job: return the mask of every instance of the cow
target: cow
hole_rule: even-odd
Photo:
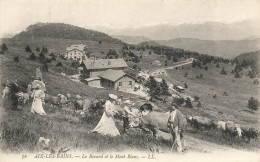
[[[250,126],[246,125],[242,125],[244,126],[241,126],[242,133],[241,133],[242,135],[242,137],[245,141],[247,138],[249,143],[251,139],[257,139],[258,137],[258,131],[254,128]]]
[[[152,112],[145,116],[140,117],[142,118],[137,118],[129,124],[131,128],[136,127],[138,127],[143,129],[145,128],[149,128],[153,133],[153,135],[156,139],[158,136],[158,130],[168,133],[170,133],[170,130],[167,124],[169,119],[170,113],[165,113],[153,111]],[[186,118],[184,117],[183,116],[184,122],[183,128],[181,131],[181,136],[183,136],[183,133],[185,128],[187,124]]]
[[[209,119],[204,117],[195,116],[190,118],[191,122],[191,126],[199,129],[200,130],[204,130],[208,129],[215,128],[216,124],[214,123],[215,122]]]
[[[229,136],[231,140],[235,139],[233,138],[237,136],[241,137],[242,135],[242,133],[240,127],[238,125],[234,124],[235,123],[231,121],[227,121],[226,123],[225,130],[225,131]]]
[[[25,93],[21,92],[17,94],[18,98],[18,101],[23,103],[24,104],[28,103],[26,104],[28,104],[30,99],[30,95],[27,93]]]
[[[74,105],[76,112],[77,110],[88,111],[90,107],[95,108],[95,110],[101,108],[99,107],[104,107],[102,106],[104,103],[104,101],[100,99],[87,99],[89,98],[83,99],[79,98],[79,99],[74,100]]]
[[[2,92],[2,99],[8,99],[10,95],[10,90],[9,86],[6,85]]]
[[[217,121],[216,126],[217,130],[219,130],[223,132],[226,131],[226,122],[222,121]]]
[[[68,104],[68,100],[66,96],[62,94],[58,94],[58,96],[60,99],[60,104],[61,106],[66,104],[67,105]]]
[[[48,94],[45,94],[44,100],[46,103],[50,103],[48,104],[55,106],[53,105],[57,106],[60,106],[60,97],[53,96]]]

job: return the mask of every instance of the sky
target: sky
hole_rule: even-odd
[[[229,23],[246,20],[251,20],[256,22],[260,22],[260,0],[33,0],[0,0],[0,37],[10,34],[14,34],[26,29],[30,25],[38,22],[49,23],[53,22],[66,23],[82,27],[100,25],[98,26],[121,27],[140,27],[149,25],[166,24],[201,23],[208,21]]]

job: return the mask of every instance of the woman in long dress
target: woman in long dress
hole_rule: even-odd
[[[93,132],[99,133],[103,135],[115,136],[120,135],[120,134],[115,124],[114,117],[114,116],[117,112],[114,104],[109,100],[107,100],[105,104],[105,110],[98,124],[92,131]]]
[[[33,100],[31,110],[32,113],[37,113],[41,115],[46,115],[45,111],[44,110],[42,105],[42,101],[44,97],[44,92],[40,89],[40,85],[38,84],[37,84],[34,91],[33,90],[32,96]]]

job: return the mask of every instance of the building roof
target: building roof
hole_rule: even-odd
[[[121,70],[114,70],[110,69],[108,70],[107,70],[103,72],[100,74],[99,75],[100,78],[103,78],[114,82],[121,78],[122,77],[126,75],[134,79],[135,78],[125,73]]]
[[[85,59],[87,60],[83,60],[83,62],[87,69],[102,69],[117,68],[128,67],[125,61],[123,60],[125,59],[103,59],[95,60]]]
[[[86,45],[80,44],[78,45],[71,45],[70,47],[66,47],[66,52],[76,49],[81,51],[85,51],[84,50],[86,47]]]
[[[98,77],[94,77],[85,79],[84,80],[88,82],[95,80],[100,80],[102,78]]]

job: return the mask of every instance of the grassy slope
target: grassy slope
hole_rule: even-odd
[[[220,64],[220,68],[216,68],[216,64],[206,64],[210,68],[206,71],[197,67],[192,69],[191,65],[186,65],[183,70],[181,68],[168,71],[168,76],[164,78],[174,84],[178,84],[184,86],[185,82],[188,86],[186,93],[191,96],[198,95],[202,104],[202,108],[195,111],[203,111],[205,115],[215,120],[223,120],[225,121],[230,120],[240,124],[248,124],[257,127],[259,126],[258,121],[259,111],[253,112],[248,111],[247,105],[248,99],[252,96],[258,99],[259,95],[259,90],[257,86],[253,84],[254,79],[249,79],[251,78],[245,76],[247,74],[247,70],[243,71],[244,75],[243,74],[242,78],[234,78],[234,74],[231,74],[231,72],[235,67],[230,64]],[[224,75],[220,74],[222,67],[224,67],[228,74]],[[202,74],[204,79],[196,79],[196,76]],[[216,99],[212,98],[214,94],[218,95]],[[185,72],[189,73],[187,77],[184,77]],[[223,95],[224,92],[227,92],[228,96]],[[192,113],[197,113],[193,111]]]
[[[1,113],[2,117],[1,128],[3,132],[3,140],[1,145],[1,149],[7,151],[22,151],[26,150],[31,151],[38,151],[37,141],[41,135],[42,136],[50,138],[55,149],[65,146],[75,149],[83,149],[88,151],[101,152],[110,150],[111,151],[120,151],[132,149],[139,150],[147,150],[152,145],[161,143],[156,141],[150,136],[145,136],[141,133],[135,133],[130,136],[122,136],[114,138],[93,134],[90,131],[95,127],[101,116],[100,115],[87,118],[83,118],[70,114],[65,114],[65,112],[52,107],[49,105],[44,105],[44,107],[48,116],[44,117],[36,115],[30,115],[30,105],[20,106],[21,111],[17,112],[9,109],[10,105],[9,101],[3,102],[1,99]],[[19,63],[13,63],[13,57],[18,53],[22,53],[22,50],[15,48],[9,48],[9,52],[5,56],[1,55],[1,83],[3,84],[7,79],[11,81],[17,77],[24,92],[27,84],[32,81],[35,74],[35,68],[39,66],[39,63],[26,60],[29,55],[19,55],[20,61]],[[79,83],[76,83],[54,72],[47,73],[43,73],[44,82],[46,82],[48,93],[55,95],[59,93],[71,93],[74,97],[76,94],[80,94],[90,97],[106,97],[109,93],[113,93],[119,95],[123,93],[102,89],[92,88]],[[121,132],[122,130],[122,124],[119,120],[118,127]],[[125,97],[131,97],[133,95],[124,94]],[[168,147],[166,143],[162,145]],[[1,87],[2,92],[3,87]]]
[[[82,149],[90,151],[105,151],[109,150],[122,151],[132,148],[138,150],[147,150],[152,145],[159,145],[168,149],[170,144],[162,140],[156,141],[150,137],[138,132],[134,132],[129,136],[123,136],[115,138],[104,137],[99,135],[94,135],[89,131],[93,129],[99,120],[100,116],[91,117],[87,119],[82,118],[70,114],[66,114],[60,110],[54,109],[48,105],[44,107],[49,115],[47,117],[33,116],[29,115],[30,106],[21,107],[22,112],[15,112],[8,110],[8,102],[3,105],[7,110],[1,112],[4,122],[1,123],[3,130],[9,131],[10,135],[3,141],[2,149],[9,151],[20,151],[24,150],[37,151],[36,142],[40,136],[44,136],[50,138],[56,148],[66,145],[75,149]],[[216,117],[216,110],[212,110],[212,105],[218,105],[225,106],[220,99],[211,101],[206,95],[211,87],[215,89],[221,88],[221,95],[223,90],[222,86],[226,84],[226,79],[218,79],[223,76],[218,75],[218,70],[210,72],[211,68],[206,72],[203,70],[186,69],[186,65],[184,70],[172,70],[171,74],[169,78],[173,82],[182,80],[188,83],[189,89],[188,93],[191,95],[196,94],[200,96],[203,108],[201,109],[189,109],[182,107],[179,109],[186,114],[196,114],[202,116]],[[1,62],[1,83],[4,83],[6,79],[12,80],[16,77],[21,81],[20,85],[25,89],[27,84],[32,81],[35,74],[35,68],[39,66],[39,62],[33,62],[25,60],[30,55],[23,52],[26,43],[21,44],[17,42],[15,44],[7,43],[10,51],[4,56],[0,56]],[[49,93],[55,95],[59,93],[71,93],[72,95],[81,94],[91,97],[105,97],[109,93],[119,94],[119,92],[102,89],[92,88],[72,81],[54,72],[43,73],[43,77]],[[195,137],[223,144],[233,144],[218,136],[220,138],[212,138],[211,135],[217,135],[213,132],[199,132],[189,129],[188,134]],[[199,81],[189,78],[191,74],[195,75],[203,73],[205,79]],[[152,54],[151,57],[144,55],[143,60],[148,61],[153,61],[156,57],[161,60],[160,56]],[[233,87],[230,92],[225,89],[230,96],[232,91],[236,92],[240,90],[234,86],[241,86],[237,79]],[[247,144],[237,141],[235,146],[248,146],[245,148],[252,148],[252,143]],[[250,114],[249,118],[243,118],[248,120],[250,118],[253,122],[257,122],[255,114]],[[20,57],[20,63],[13,63],[13,57],[17,55]],[[229,114],[232,107],[225,107],[222,112]],[[50,47],[44,44],[49,49],[61,48],[58,46],[53,46],[49,43]],[[249,96],[256,91],[252,88],[247,90]],[[189,72],[188,81],[183,76],[186,70]],[[161,107],[165,109],[166,105],[156,102]],[[119,130],[122,131],[122,123],[118,123]],[[127,97],[135,97],[128,94],[123,95]],[[152,67],[151,64],[147,63],[147,68]],[[243,78],[241,84],[245,81],[250,81]],[[241,114],[246,114],[249,112],[241,112]],[[26,139],[20,138],[22,134]],[[41,46],[40,42],[35,46]],[[228,75],[228,79],[234,78]],[[232,70],[227,69],[228,73]],[[239,94],[233,97],[239,97]],[[236,100],[240,101],[240,97]],[[12,141],[7,142],[7,139]],[[207,110],[209,107],[211,111]],[[142,64],[142,62],[137,64]]]

